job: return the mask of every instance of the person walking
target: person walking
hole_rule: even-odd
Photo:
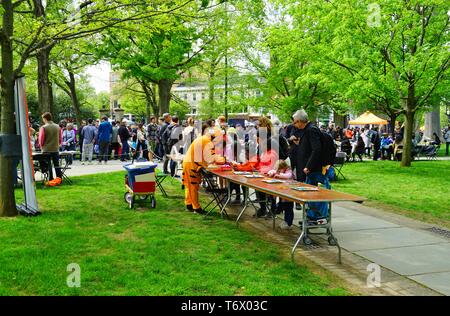
[[[126,121],[124,118],[121,123],[118,133],[120,139],[122,150],[121,154],[120,159],[123,162],[129,159],[129,146],[128,141],[131,136],[129,131],[126,125]]]
[[[113,122],[111,142],[111,155],[113,152],[113,159],[116,160],[119,158],[118,154],[120,145],[119,144],[119,139],[118,135],[119,129],[119,123],[117,122]]]
[[[98,161],[100,165],[103,159],[106,165],[107,164],[109,153],[109,146],[111,141],[112,131],[112,126],[109,122],[107,117],[103,115],[102,120],[98,128],[98,137],[97,137],[99,145],[99,157]]]
[[[80,161],[82,161],[83,143],[82,131],[83,129],[87,124],[85,120],[82,120],[80,128],[77,131],[78,140],[80,151]]]
[[[378,132],[378,127],[373,127],[373,133],[372,131],[371,141],[373,144],[374,151],[373,154],[373,160],[376,161],[380,158],[381,140],[380,136]]]
[[[170,131],[170,138],[169,143],[167,149],[169,150],[170,160],[170,171],[171,177],[175,177],[178,163],[175,159],[176,156],[182,152],[179,151],[183,148],[181,147],[182,135],[182,128],[179,124],[179,119],[176,115],[172,119],[172,124],[168,127],[167,131]]]
[[[450,142],[450,124],[449,124],[447,129],[446,130],[444,134],[444,138],[446,143],[446,156],[450,155],[449,154]]]
[[[169,162],[170,158],[169,156],[170,154],[170,133],[166,132],[167,128],[171,125],[171,120],[172,122],[171,115],[168,113],[164,113],[163,118],[164,118],[164,122],[160,130],[160,137],[163,147],[163,173],[165,174],[169,174],[168,167]]]
[[[82,160],[81,164],[84,165],[86,162],[86,157],[88,160],[88,164],[92,164],[94,145],[96,141],[97,134],[97,130],[93,124],[93,119],[89,118],[91,119],[88,119],[88,125],[83,128],[81,135],[83,142]]]

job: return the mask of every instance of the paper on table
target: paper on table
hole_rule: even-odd
[[[272,180],[263,180],[263,182],[270,184],[280,183],[284,183],[284,181],[275,179],[270,179]]]
[[[315,187],[293,187],[292,189],[299,191],[318,191],[319,189]]]
[[[241,171],[234,171],[233,173],[236,175],[251,175],[251,172]]]

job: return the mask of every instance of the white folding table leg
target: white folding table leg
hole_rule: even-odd
[[[298,245],[305,235],[306,230],[305,226],[306,220],[306,209],[305,204],[301,204],[302,208],[303,217],[302,220],[302,231],[299,237],[295,243],[291,251],[291,259],[294,260],[294,257],[295,251]]]
[[[239,214],[236,221],[236,225],[239,226],[239,221],[241,217],[247,208],[250,202],[250,196],[248,187],[243,186],[244,194],[244,206],[240,213]]]

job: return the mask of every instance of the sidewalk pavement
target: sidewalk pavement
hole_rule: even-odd
[[[343,249],[417,282],[438,292],[445,295],[450,295],[450,233],[442,228],[420,222],[398,215],[374,209],[360,204],[348,202],[334,203],[333,214],[333,231]]]

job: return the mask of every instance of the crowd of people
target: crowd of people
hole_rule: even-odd
[[[392,135],[380,132],[377,126],[352,127],[342,128],[332,123],[318,127],[309,120],[306,111],[300,110],[293,114],[291,124],[281,125],[278,120],[272,121],[263,115],[253,122],[238,123],[229,125],[223,116],[203,122],[189,118],[183,122],[176,116],[166,113],[160,118],[151,117],[148,124],[131,122],[125,119],[120,121],[111,121],[105,116],[99,120],[87,119],[77,130],[72,123],[63,121],[58,125],[52,122],[51,114],[46,112],[43,116],[44,124],[36,135],[35,147],[51,153],[58,178],[50,181],[50,185],[60,185],[62,176],[58,172],[57,151],[75,151],[79,148],[81,164],[92,164],[95,153],[99,164],[106,164],[111,158],[125,162],[131,159],[162,162],[164,173],[176,178],[179,164],[182,163],[182,182],[185,188],[185,203],[188,210],[203,214],[198,197],[198,190],[202,184],[201,169],[211,163],[229,163],[235,170],[248,171],[256,170],[268,176],[285,179],[292,179],[317,185],[320,182],[328,185],[333,173],[332,164],[337,151],[345,152],[348,160],[363,160],[363,156],[374,160],[383,159],[400,159],[404,129],[398,126]],[[261,192],[256,192],[260,207],[254,216],[269,217],[281,212],[285,212],[285,220],[280,227],[287,230],[292,226],[293,204],[282,200],[277,203],[276,199]],[[223,187],[230,185],[236,197],[232,204],[241,204],[241,189],[237,184],[227,184],[222,181],[218,184]],[[447,144],[447,155],[450,142],[450,126],[442,132]],[[326,218],[327,210],[318,210],[309,217],[313,219],[315,214],[322,219]],[[436,135],[431,144],[440,144],[440,137]],[[419,133],[413,141],[418,142],[423,137]],[[66,163],[72,164],[72,159],[69,154]],[[327,138],[331,144],[327,147]]]

